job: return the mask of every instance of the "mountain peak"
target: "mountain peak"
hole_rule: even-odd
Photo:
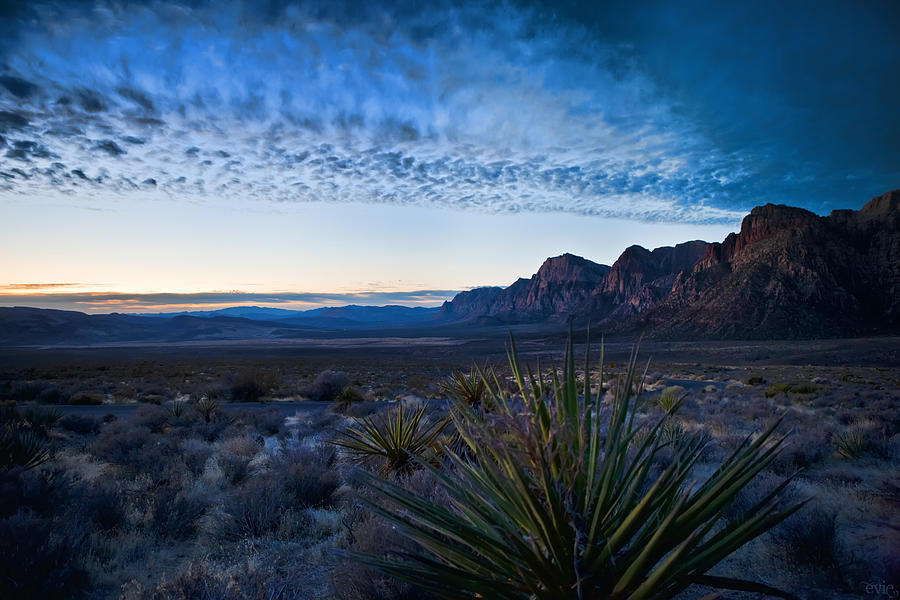
[[[559,256],[547,258],[539,269],[533,280],[561,282],[582,281],[596,281],[603,276],[609,267],[595,263],[582,257],[570,253],[566,253]]]
[[[867,203],[860,209],[860,213],[867,215],[874,216],[886,215],[892,213],[896,213],[900,208],[900,188],[883,194],[874,198]]]

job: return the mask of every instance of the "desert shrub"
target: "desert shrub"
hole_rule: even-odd
[[[366,505],[423,548],[403,555],[352,554],[386,573],[442,595],[494,598],[562,598],[566,597],[639,598],[671,598],[693,584],[767,592],[775,591],[765,585],[724,577],[709,576],[705,573],[728,555],[800,509],[800,504],[781,510],[778,506],[783,483],[749,510],[737,523],[717,526],[739,491],[771,463],[781,442],[772,438],[774,426],[754,438],[749,436],[703,484],[685,485],[706,444],[701,440],[682,445],[670,466],[650,480],[654,457],[663,445],[658,435],[661,423],[653,427],[643,443],[633,447],[636,361],[633,357],[608,411],[594,401],[588,380],[578,389],[571,335],[562,378],[544,382],[525,376],[512,343],[509,362],[523,401],[509,403],[503,391],[489,385],[491,401],[497,403],[499,419],[485,420],[462,403],[456,403],[452,414],[457,430],[478,458],[473,463],[449,452],[445,472],[432,469],[451,501],[439,504],[371,474],[363,475],[378,495]]]
[[[83,435],[92,435],[99,432],[101,423],[100,419],[93,417],[75,414],[74,413],[62,416],[59,422],[59,427],[63,430]]]
[[[160,537],[181,540],[189,539],[195,534],[200,519],[206,514],[208,507],[208,502],[197,494],[193,494],[188,491],[178,490],[171,487],[162,487],[155,495],[153,507],[151,511],[150,527],[153,533]]]
[[[431,600],[435,597],[403,580],[386,574],[362,562],[355,560],[345,560],[332,574],[332,587],[336,597],[342,600]],[[348,548],[355,553],[384,555],[390,553],[413,552],[417,550],[416,545],[403,535],[391,524],[382,519],[369,516],[356,523],[352,529],[352,541]]]
[[[265,436],[269,436],[278,434],[284,424],[285,417],[279,409],[275,407],[270,406],[263,409],[249,409],[241,411],[238,416],[239,420],[260,434]]]
[[[193,438],[188,438],[182,442],[181,446],[182,458],[185,464],[194,476],[199,476],[203,473],[206,463],[213,453],[213,448],[209,443]]]
[[[147,405],[143,405],[138,407],[131,420],[132,424],[137,427],[145,427],[149,429],[151,433],[158,434],[164,433],[173,423],[176,418],[172,411],[163,406]]]
[[[271,470],[274,477],[281,482],[290,505],[296,508],[319,507],[327,505],[335,491],[340,487],[341,481],[335,468],[335,453],[331,450],[319,450],[297,449],[277,457],[272,463]]]
[[[49,386],[44,389],[35,397],[35,401],[42,404],[61,404],[68,398],[67,394],[59,388],[55,386]]]
[[[105,395],[99,392],[89,392],[81,391],[71,395],[66,404],[75,405],[102,405],[105,400]]]
[[[385,406],[385,403],[381,403],[373,401],[363,401],[361,402],[357,402],[351,405],[345,410],[343,414],[348,417],[355,418],[359,418],[369,416],[378,411]]]
[[[120,528],[125,522],[125,512],[122,498],[114,482],[101,480],[90,484],[81,484],[78,491],[77,506],[73,507],[78,511],[80,519],[93,524],[99,531],[113,531]]]
[[[685,398],[686,394],[685,389],[680,386],[670,386],[665,388],[656,401],[656,403],[663,411],[670,412],[674,408]]]
[[[238,436],[224,441],[221,452],[217,455],[216,460],[226,480],[233,485],[240,484],[248,478],[250,473],[250,464],[254,457],[261,449],[261,445],[255,440],[247,436]]]
[[[235,402],[257,402],[264,396],[268,394],[275,385],[274,378],[269,374],[257,369],[247,369],[238,373],[231,385],[230,390],[231,400]]]
[[[25,598],[66,599],[78,596],[87,588],[90,580],[81,558],[86,554],[86,541],[87,533],[82,524],[70,519],[51,519],[25,513],[19,513],[5,519],[0,519],[0,589],[0,598]]]
[[[208,566],[206,562],[193,561],[170,581],[164,581],[151,588],[133,589],[123,599],[128,600],[220,600],[234,598],[264,598],[270,600],[304,600],[310,597],[309,569],[300,569],[293,571],[248,562],[239,565],[229,573],[215,566]]]
[[[791,388],[791,384],[781,383],[774,383],[769,385],[769,386],[765,392],[765,397],[770,398],[775,396],[780,393],[785,395],[789,392]]]
[[[7,517],[18,511],[24,511],[43,516],[50,516],[61,507],[71,505],[77,480],[65,471],[60,469],[43,467],[39,469],[24,471],[20,468],[0,472],[0,517]]]
[[[290,501],[281,483],[273,476],[263,475],[252,479],[229,496],[213,523],[212,535],[216,539],[227,542],[234,542],[249,538],[261,538],[275,533],[282,524],[282,520],[290,506]]]
[[[88,451],[101,460],[123,467],[132,475],[145,474],[153,478],[164,477],[171,469],[176,467],[176,460],[179,455],[177,441],[170,436],[153,434],[146,426],[134,424],[128,421],[116,421],[105,426],[94,441],[88,447]]]
[[[750,377],[744,382],[748,385],[752,386],[765,384],[766,380],[761,376],[755,375]]]
[[[772,535],[776,552],[779,557],[795,568],[811,568],[820,572],[830,579],[837,581],[841,579],[842,551],[838,536],[835,512],[817,507],[793,516],[774,529]]]
[[[800,384],[791,386],[789,392],[793,393],[806,395],[815,393],[818,391],[818,387],[810,384]]]
[[[343,372],[330,370],[326,370],[319,373],[311,384],[301,390],[302,395],[313,401],[322,401],[329,402],[335,399],[344,389],[350,385],[350,380],[348,375]]]
[[[799,469],[806,469],[824,460],[831,452],[831,448],[827,442],[824,434],[816,430],[807,432],[800,429],[792,441],[787,445],[772,464],[773,470],[782,475],[790,475]]]
[[[40,393],[48,387],[46,383],[37,381],[19,381],[12,384],[10,389],[6,393],[7,398],[13,400],[21,402],[28,402],[36,400]]]
[[[151,393],[147,394],[142,394],[138,397],[138,401],[153,405],[162,405],[166,401],[166,397],[162,394]]]
[[[424,403],[417,409],[404,409],[402,400],[395,409],[378,414],[374,417],[366,417],[357,420],[347,428],[339,432],[332,443],[347,450],[356,459],[362,461],[370,461],[377,458],[383,460],[382,474],[390,472],[404,474],[411,472],[418,464],[415,459],[426,460],[433,458],[436,441],[450,421],[445,418],[429,422],[424,418],[427,407]]]

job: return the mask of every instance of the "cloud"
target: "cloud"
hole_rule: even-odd
[[[666,24],[679,23],[687,50],[691,27],[661,8],[642,30],[623,32],[646,48],[646,56],[624,41],[622,31],[599,31],[586,19],[578,20],[534,6],[437,3],[424,12],[414,6],[347,3],[269,3],[263,11],[254,3],[78,3],[50,3],[39,11],[15,13],[19,29],[7,39],[0,93],[0,129],[12,142],[0,164],[0,190],[25,196],[67,194],[80,203],[101,202],[103,197],[153,193],[194,202],[363,202],[437,206],[488,212],[568,212],[652,221],[735,222],[753,205],[817,185],[823,194],[837,194],[834,171],[798,159],[785,167],[778,131],[790,129],[796,142],[795,125],[770,125],[761,133],[750,124],[731,127],[745,104],[739,84],[721,92],[698,74],[719,71],[713,56],[690,70],[665,50]],[[659,68],[660,57],[673,60],[685,83],[703,90],[710,104],[701,110]],[[719,20],[732,28],[735,14],[698,14],[694,16],[702,39],[709,40]],[[777,96],[746,114],[782,114]],[[596,22],[629,22],[601,3]],[[47,150],[42,157],[13,145],[31,140]],[[10,170],[11,161],[30,162],[24,176]],[[729,77],[740,77],[740,65],[722,60]],[[68,165],[68,176],[47,169],[53,161]],[[726,44],[721,54],[727,58],[736,52]]]
[[[0,306],[25,306],[71,310],[93,313],[124,312],[158,312],[188,310],[212,310],[234,306],[264,305],[283,308],[302,310],[328,306],[340,306],[356,304],[377,306],[399,304],[409,306],[437,306],[456,295],[457,290],[422,290],[394,292],[369,291],[345,293],[255,293],[238,291],[193,293],[127,293],[105,292],[59,292],[53,288],[77,287],[82,284],[61,283],[57,284],[11,284],[0,287]]]

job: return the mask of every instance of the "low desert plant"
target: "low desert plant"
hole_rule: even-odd
[[[382,474],[393,472],[403,474],[408,473],[417,466],[416,458],[423,459],[430,458],[435,444],[449,422],[447,418],[429,422],[424,419],[427,405],[423,404],[417,409],[404,408],[402,400],[394,410],[386,411],[372,417],[365,417],[357,420],[353,425],[338,433],[337,437],[332,443],[346,449],[358,460],[369,460],[377,457],[384,459]]]
[[[101,421],[97,418],[75,414],[69,414],[62,417],[59,421],[59,427],[64,430],[79,434],[96,434],[100,429]]]
[[[868,433],[864,428],[857,426],[853,426],[845,430],[836,434],[834,440],[835,447],[837,454],[844,458],[851,459],[859,458],[866,454],[871,448],[872,444]]]
[[[23,411],[22,415],[25,422],[35,431],[42,433],[46,433],[58,423],[62,416],[58,409],[52,408],[44,408],[32,406]]]
[[[665,445],[659,438],[663,420],[651,427],[643,442],[635,443],[635,363],[633,355],[608,411],[592,395],[589,377],[579,391],[570,338],[563,376],[544,383],[524,373],[512,343],[508,361],[523,400],[509,402],[498,385],[489,383],[490,399],[497,404],[497,417],[487,421],[465,405],[454,404],[453,421],[476,457],[471,462],[449,451],[444,471],[427,465],[451,499],[439,504],[388,481],[364,474],[378,494],[367,506],[421,546],[421,551],[395,556],[351,554],[389,574],[447,598],[628,598],[670,598],[694,584],[790,596],[759,583],[705,574],[717,563],[800,508],[801,503],[780,511],[779,498],[788,482],[784,481],[730,525],[721,520],[737,494],[773,460],[784,438],[773,439],[774,425],[756,437],[750,435],[703,484],[686,483],[705,443],[701,438],[681,444],[667,468],[654,472],[654,458]]]
[[[319,373],[311,385],[307,386],[301,391],[302,395],[313,401],[324,401],[326,402],[334,400],[344,389],[350,385],[350,379],[347,374],[339,371],[326,370]]]
[[[35,468],[50,459],[51,455],[50,448],[46,440],[32,431],[25,429],[20,425],[8,425],[0,429],[0,470],[8,470],[16,467],[26,470]]]
[[[355,386],[346,386],[336,397],[334,401],[334,409],[340,412],[345,412],[354,404],[364,400],[363,394]]]
[[[663,410],[668,413],[674,411],[687,395],[685,389],[680,386],[669,386],[664,389],[656,401],[656,404]]]
[[[104,403],[105,397],[101,392],[78,392],[70,396],[67,403],[71,405],[101,405]]]
[[[192,404],[193,409],[203,418],[206,423],[210,423],[213,417],[220,409],[219,403],[215,398],[208,394],[203,394],[196,398]]]
[[[468,373],[457,371],[452,374],[441,386],[442,391],[449,397],[457,401],[465,403],[474,409],[480,408],[482,404],[487,391],[486,382],[477,368],[473,367]]]

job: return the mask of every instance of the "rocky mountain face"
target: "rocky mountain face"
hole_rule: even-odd
[[[824,218],[801,208],[769,204],[755,208],[743,221],[739,233],[731,233],[721,244],[695,241],[650,251],[637,245],[627,248],[611,268],[569,254],[547,260],[531,279],[521,279],[507,288],[483,288],[461,294],[443,306],[442,316],[459,319],[492,318],[507,322],[588,318],[608,332],[642,332],[670,337],[779,338],[836,336],[900,331],[900,189],[875,198],[858,211],[839,210]]]
[[[544,321],[571,314],[580,310],[596,286],[610,270],[609,266],[601,265],[569,253],[556,257],[548,258],[530,279],[521,278],[507,288],[492,287],[478,288],[458,294],[452,301],[445,302],[441,310],[441,316],[447,318],[476,319],[491,319],[506,322],[523,322]]]

